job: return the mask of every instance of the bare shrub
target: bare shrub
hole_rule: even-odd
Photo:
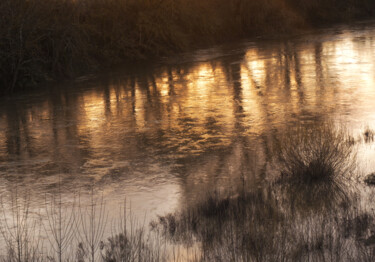
[[[167,257],[164,243],[158,232],[150,232],[141,221],[137,220],[132,213],[131,208],[127,211],[126,199],[120,209],[120,213],[119,220],[112,225],[113,234],[107,240],[102,242],[101,251],[102,260],[106,262],[117,261],[129,262],[132,261],[156,261],[166,261]]]
[[[46,212],[47,222],[48,226],[44,226],[45,232],[47,236],[51,246],[53,250],[56,255],[56,261],[61,262],[66,260],[62,259],[65,254],[72,255],[65,251],[72,247],[71,245],[75,235],[74,226],[75,222],[74,203],[70,210],[63,206],[61,192],[58,192],[58,196],[52,196],[48,201],[46,196]]]
[[[96,197],[94,191],[94,186],[92,186],[90,196],[90,202],[89,206],[85,208],[81,206],[81,203],[79,202],[77,218],[74,223],[76,227],[77,237],[79,241],[79,252],[82,256],[77,260],[83,261],[87,258],[88,261],[92,262],[97,261],[98,251],[101,247],[103,243],[102,239],[104,234],[107,222],[108,216],[106,210],[106,206],[103,197],[99,198]]]
[[[6,252],[7,250],[6,258],[2,261],[15,262],[35,262],[42,261],[43,256],[40,250],[42,245],[42,241],[39,237],[41,227],[40,220],[30,210],[30,199],[28,193],[20,195],[17,186],[10,196],[9,202],[1,198],[2,218],[0,222],[0,231],[6,246]]]

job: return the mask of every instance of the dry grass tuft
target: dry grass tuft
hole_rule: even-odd
[[[278,139],[278,147],[276,150],[277,159],[281,169],[281,173],[283,177],[289,179],[290,182],[304,184],[308,184],[324,182],[336,182],[354,171],[356,164],[356,155],[353,143],[349,142],[353,139],[344,129],[335,127],[331,122],[327,124],[321,124],[317,126],[299,126],[290,129]]]

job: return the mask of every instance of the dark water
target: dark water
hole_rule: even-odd
[[[29,195],[30,208],[35,211],[43,209],[48,195],[60,192],[64,203],[69,206],[79,195],[83,203],[87,201],[91,187],[105,199],[110,219],[118,216],[118,206],[126,199],[135,215],[147,220],[194,203],[211,189],[227,190],[235,188],[245,180],[253,187],[276,172],[270,164],[271,156],[266,147],[278,131],[297,123],[307,124],[329,121],[346,126],[357,137],[368,127],[375,128],[375,23],[369,22],[348,26],[339,26],[284,39],[249,41],[234,45],[227,45],[183,55],[149,67],[116,71],[100,77],[83,77],[74,82],[54,86],[47,90],[0,101],[0,191],[4,211],[10,204],[10,196],[16,192]],[[365,143],[359,147],[360,175],[375,171],[375,149],[373,143]]]

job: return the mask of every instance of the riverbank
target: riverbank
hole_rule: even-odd
[[[271,0],[267,1],[249,1],[245,0],[229,1],[218,0],[200,1],[192,0],[184,1],[166,0],[162,1],[148,0],[136,1],[110,0],[76,1],[47,0],[42,2],[34,0],[7,0],[0,3],[1,28],[0,33],[0,93],[9,93],[30,88],[44,81],[71,78],[90,71],[95,71],[125,63],[163,56],[231,40],[257,35],[288,32],[316,27],[322,24],[346,21],[374,16],[375,5],[371,0],[355,1],[351,0],[339,1],[334,0],[324,1]]]

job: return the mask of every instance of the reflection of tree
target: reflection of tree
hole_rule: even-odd
[[[292,51],[290,47],[290,43],[286,42],[283,47],[283,61],[284,79],[284,85],[287,90],[289,90],[291,86],[290,67],[292,66],[290,65],[292,58]]]
[[[147,77],[148,85],[148,89],[147,96],[148,94],[147,100],[149,104],[147,107],[147,114],[152,114],[153,116],[152,118],[157,121],[159,121],[163,119],[163,105],[161,99],[160,91],[158,89],[154,75],[150,72]],[[149,92],[151,88],[152,92]]]
[[[227,80],[227,82],[233,89],[233,101],[234,115],[233,115],[236,120],[236,126],[242,122],[238,119],[239,115],[243,113],[242,96],[242,90],[241,67],[241,63],[244,57],[245,53],[240,53],[235,56],[231,56],[225,59],[223,59],[222,63],[223,71]]]
[[[322,86],[324,82],[323,68],[322,63],[322,43],[320,42],[316,42],[314,45],[315,66],[315,71],[316,79],[318,87],[322,87]]]
[[[182,190],[189,197],[206,188],[223,187],[240,183],[240,175],[250,173],[265,174],[273,156],[271,149],[280,129],[302,116],[314,121],[323,121],[317,106],[325,107],[327,100],[326,94],[333,90],[324,90],[325,81],[329,80],[329,67],[325,66],[327,56],[323,56],[324,43],[308,44],[307,48],[298,42],[290,41],[268,45],[266,40],[260,47],[251,47],[250,54],[236,50],[234,54],[219,56],[208,62],[161,66],[156,69],[144,68],[113,76],[95,83],[96,87],[70,90],[60,89],[50,95],[46,112],[36,106],[35,113],[46,114],[50,125],[47,136],[41,138],[33,137],[35,125],[30,120],[30,107],[18,103],[8,107],[5,118],[7,154],[22,157],[25,152],[32,156],[45,152],[51,153],[51,162],[59,163],[67,173],[82,174],[80,169],[85,163],[99,159],[109,163],[119,162],[136,163],[139,172],[144,176],[153,172],[146,162],[153,161],[166,166],[166,170],[180,178]],[[131,172],[121,170],[114,178],[125,179]],[[309,70],[308,75],[302,75]]]
[[[20,155],[21,151],[21,135],[19,115],[18,111],[17,106],[13,104],[14,105],[10,105],[6,108],[8,109],[6,120],[7,118],[7,123],[6,140],[7,150],[10,155]]]
[[[230,90],[232,110],[230,110],[234,126],[230,133],[225,135],[230,139],[229,145],[224,146],[220,143],[221,147],[214,149],[208,147],[199,156],[182,159],[178,162],[183,164],[178,171],[183,179],[182,186],[186,200],[188,205],[194,203],[194,200],[201,198],[207,193],[207,189],[212,190],[225,187],[241,187],[245,180],[251,180],[252,187],[256,185],[255,177],[258,168],[261,164],[262,152],[259,142],[250,138],[246,134],[246,122],[247,116],[243,104],[244,95],[243,90],[243,80],[241,76],[241,71],[243,66],[244,52],[233,56],[222,58],[220,63],[215,65],[215,69],[223,72],[226,81],[222,84],[215,84],[218,89],[224,86]],[[217,132],[222,128],[219,116],[214,116],[205,118],[205,132]],[[197,185],[196,181],[203,181]]]
[[[51,100],[50,107],[50,118],[52,121],[52,125],[53,143],[54,141],[53,147],[53,151],[57,151],[59,144],[59,119],[61,122],[62,117],[63,117],[62,113],[63,103],[62,99],[62,95],[58,92],[51,95],[50,100]]]
[[[132,111],[133,115],[135,114],[136,110],[136,81],[134,76],[132,75],[130,78],[130,83],[131,97]]]
[[[315,93],[316,99],[316,108],[320,108],[324,107],[325,102],[328,100],[332,101],[334,99],[331,95],[337,92],[338,85],[330,83],[330,81],[333,77],[330,72],[329,68],[326,63],[330,63],[329,57],[324,55],[323,50],[324,52],[324,43],[317,41],[314,45],[314,51],[315,73],[315,79],[316,77],[315,85],[316,95]],[[330,88],[326,88],[328,84]],[[327,116],[328,112],[325,112]]]
[[[33,138],[30,132],[29,127],[30,123],[29,122],[28,116],[30,112],[25,108],[26,106],[17,103],[13,104],[10,104],[6,107],[7,111],[7,115],[6,117],[7,121],[6,142],[8,153],[11,155],[21,155],[24,148],[27,153],[28,157],[33,157],[35,149],[33,142]]]
[[[103,87],[104,91],[103,93],[103,97],[105,108],[105,114],[107,117],[111,115],[111,103],[110,90],[108,85],[107,85]]]
[[[297,87],[297,91],[299,96],[299,104],[302,105],[304,101],[304,89],[302,80],[302,76],[300,58],[298,52],[298,48],[295,44],[293,47],[294,71],[294,73]]]
[[[78,95],[65,90],[59,94],[64,102],[61,106],[62,111],[61,118],[58,118],[58,122],[62,125],[58,129],[61,134],[57,148],[59,149],[55,161],[60,162],[64,170],[72,171],[74,170],[78,170],[80,166],[84,163],[85,159],[90,158],[91,152],[89,141],[90,134],[87,132],[80,132],[78,128],[82,120],[85,113],[82,109],[82,101]],[[51,150],[56,150],[56,148],[52,148]],[[68,149],[65,145],[69,145]]]
[[[233,88],[233,117],[235,121],[234,135],[235,139],[232,143],[232,147],[229,151],[232,155],[234,151],[239,150],[240,161],[238,163],[237,161],[239,176],[243,175],[249,168],[248,163],[251,163],[250,159],[254,157],[253,156],[250,151],[245,148],[249,148],[249,143],[248,138],[244,135],[245,127],[243,122],[245,118],[244,114],[243,101],[243,94],[241,73],[241,69],[244,59],[245,53],[241,53],[229,59],[226,59],[223,63],[224,70],[223,71],[230,75],[225,78],[229,79],[231,84]],[[221,161],[225,162],[226,158]],[[226,156],[227,159],[231,157]]]
[[[173,96],[177,93],[175,93],[174,80],[171,68],[169,66],[167,69],[168,78],[169,92],[169,96]]]

